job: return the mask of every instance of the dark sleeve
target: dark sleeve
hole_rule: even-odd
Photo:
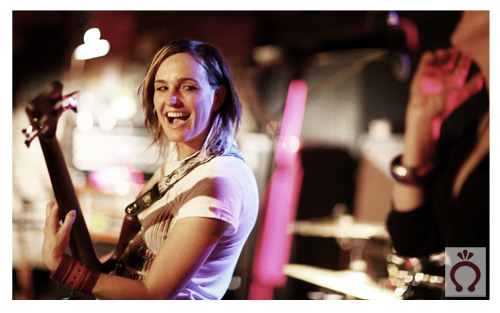
[[[434,219],[432,215],[431,206],[429,202],[411,211],[407,212],[398,212],[393,209],[390,213],[387,220],[387,228],[391,238],[394,248],[399,255],[409,257],[421,257],[440,252],[443,250],[443,244]]]

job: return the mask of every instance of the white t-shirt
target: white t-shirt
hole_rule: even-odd
[[[230,224],[209,257],[181,292],[177,295],[176,299],[221,299],[225,293],[229,284],[241,251],[256,221],[259,201],[257,186],[253,173],[245,161],[241,158],[237,147],[233,146],[232,150],[238,154],[227,153],[197,167],[191,172],[176,183],[163,197],[150,207],[138,215],[142,228],[138,239],[142,248],[136,249],[134,253],[139,254],[144,260],[142,266],[136,266],[134,275],[124,273],[123,275],[140,280],[144,278],[163,242],[178,220],[187,217],[206,217],[220,219]],[[155,177],[167,175],[179,166],[183,161],[177,161],[176,149],[172,149],[169,157],[159,170],[155,173]]]

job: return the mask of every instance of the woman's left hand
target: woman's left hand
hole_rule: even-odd
[[[59,223],[59,209],[55,199],[47,204],[46,209],[46,219],[44,231],[44,240],[42,248],[42,256],[45,264],[50,271],[55,271],[59,265],[63,254],[66,250],[69,243],[71,229],[77,213],[73,210],[66,215],[62,224]]]

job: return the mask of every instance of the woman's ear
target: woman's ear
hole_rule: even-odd
[[[224,103],[226,95],[226,87],[223,85],[219,85],[215,91],[214,97],[214,101],[213,110],[214,111],[218,110],[222,105]]]

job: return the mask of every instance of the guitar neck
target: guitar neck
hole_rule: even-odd
[[[44,138],[40,138],[40,142],[49,174],[54,193],[59,207],[60,218],[63,219],[70,210],[75,210],[77,214],[71,232],[69,246],[73,257],[86,265],[98,270],[102,266],[98,258],[82,213],[74,187],[71,180],[61,148],[55,136],[49,139]]]

